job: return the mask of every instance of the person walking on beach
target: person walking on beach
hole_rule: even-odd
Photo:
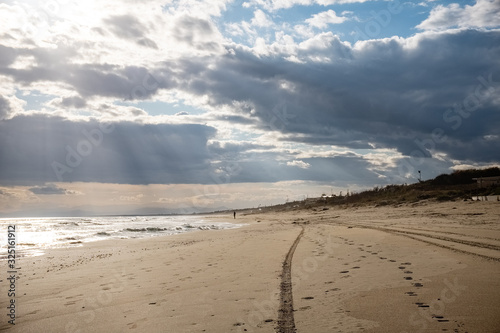
[[[234,220],[236,216],[236,212],[234,210],[233,215]]]

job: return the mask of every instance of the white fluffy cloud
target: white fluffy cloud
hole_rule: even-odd
[[[438,5],[434,8],[432,10],[429,17],[416,27],[425,30],[441,30],[454,27],[467,28],[472,27],[491,28],[500,27],[500,1],[496,0],[478,0],[474,5],[466,5],[462,7],[457,3],[452,3],[446,6],[444,5]]]
[[[254,16],[251,21],[252,25],[259,27],[268,27],[272,25],[273,23],[263,11],[259,9],[258,9],[254,12]]]
[[[347,17],[337,16],[336,12],[330,9],[330,10],[315,14],[310,18],[306,20],[306,24],[307,23],[311,26],[322,29],[326,28],[329,24],[339,24],[344,22],[348,19]]]
[[[310,164],[305,162],[301,160],[296,160],[287,162],[287,166],[292,166],[297,167],[302,169],[306,169],[310,168],[311,165]]]

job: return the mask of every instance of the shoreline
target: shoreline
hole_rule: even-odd
[[[208,332],[275,332],[278,325],[280,302],[280,287],[283,263],[303,226],[304,234],[297,243],[291,262],[291,282],[296,332],[422,332],[447,330],[451,332],[494,332],[500,328],[500,310],[497,305],[500,300],[500,262],[494,258],[500,258],[500,205],[474,202],[424,203],[395,207],[361,207],[345,209],[335,208],[241,215],[237,218],[208,215],[206,219],[247,225],[235,229],[213,230],[139,239],[110,240],[88,243],[81,247],[49,250],[44,256],[20,258],[20,277],[16,282],[16,326],[9,325],[4,318],[0,324],[0,329],[12,332]],[[7,280],[2,277],[1,292],[6,295]],[[0,306],[7,311],[7,300],[2,297]],[[404,235],[401,230],[414,233]]]
[[[242,226],[238,223],[231,221],[230,226],[220,224],[228,224],[226,216],[216,216],[210,217],[206,216],[178,215],[181,219],[187,217],[189,220],[173,220],[165,221],[161,220],[147,221],[140,221],[143,226],[137,226],[135,221],[129,221],[128,227],[118,231],[116,221],[98,220],[97,224],[105,226],[106,230],[95,230],[93,234],[88,234],[87,227],[80,230],[70,229],[54,229],[50,233],[59,233],[58,239],[54,239],[54,244],[46,245],[28,241],[23,241],[21,236],[16,241],[16,253],[17,257],[33,257],[43,255],[48,251],[55,249],[67,249],[81,247],[92,243],[106,241],[114,241],[132,239],[146,239],[154,237],[174,236],[180,234],[197,231],[216,230],[222,230],[228,228],[237,228]],[[73,220],[65,224],[81,224],[79,220],[83,220],[87,221],[90,217],[58,217],[56,218],[38,218],[36,219],[42,226],[46,224],[55,225],[58,219],[68,219]],[[14,226],[18,229],[15,234],[20,235],[25,232],[23,223],[18,222],[32,221],[29,219],[5,220],[2,226]],[[7,252],[7,240],[2,238],[2,243],[0,250]],[[7,254],[0,254],[0,261],[7,259]],[[29,230],[28,234],[36,234],[37,230]],[[62,238],[61,232],[65,233],[69,237]],[[124,228],[127,223],[120,222]],[[85,238],[81,238],[81,233],[85,234]],[[130,234],[118,235],[125,232]],[[200,225],[198,224],[201,222],[207,222]],[[152,217],[164,217],[160,215]],[[212,221],[214,218],[219,220]],[[148,223],[148,227],[144,226]]]

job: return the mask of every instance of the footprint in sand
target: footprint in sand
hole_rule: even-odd
[[[338,288],[335,288],[327,290],[326,289],[325,293],[328,293],[332,291],[337,291],[341,289]]]
[[[406,276],[403,278],[406,280],[412,280],[412,277]]]
[[[404,266],[400,266],[397,268],[402,269],[406,269],[406,267]]]
[[[343,273],[348,273],[350,271],[344,270],[346,271],[342,271],[339,273],[345,274]]]
[[[442,318],[440,319],[437,319],[438,322],[448,322],[450,321],[446,319],[442,319],[444,317],[440,317]],[[438,317],[440,316],[436,316],[436,318]]]
[[[417,302],[415,303],[418,307],[427,308],[430,306],[421,302]]]
[[[414,272],[410,271],[406,270],[408,271],[404,271],[405,274],[411,274]]]

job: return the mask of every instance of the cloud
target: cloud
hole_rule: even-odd
[[[40,186],[36,186],[28,189],[34,194],[41,195],[55,195],[68,194],[68,191],[62,188],[61,188],[54,184],[46,184],[48,185]]]
[[[126,121],[106,124],[91,119],[87,121],[72,121],[59,117],[52,117],[44,115],[20,116],[0,122],[0,156],[9,156],[0,160],[0,183],[14,185],[33,184],[62,181],[68,182],[81,181],[92,181],[110,183],[144,184],[155,183],[184,183],[207,182],[209,169],[207,142],[215,133],[215,129],[209,126],[197,125],[139,124]]]
[[[303,6],[311,6],[316,4],[318,5],[327,6],[337,4],[361,3],[373,0],[250,0],[250,1],[243,3],[243,7],[261,6],[267,10],[274,11],[282,9],[288,9],[298,5]]]
[[[262,10],[258,9],[254,12],[254,16],[251,21],[251,24],[258,27],[268,27],[272,25],[273,25],[273,23]]]
[[[4,46],[5,45],[0,45],[0,66],[7,66],[13,63],[18,56],[18,52],[13,48]]]
[[[62,21],[47,28],[52,33],[38,40],[5,37],[5,46],[0,47],[0,72],[3,82],[0,100],[0,143],[0,154],[10,157],[0,162],[0,181],[32,185],[58,181],[51,164],[53,160],[66,166],[67,146],[75,150],[81,140],[89,140],[81,132],[99,129],[100,120],[73,115],[75,108],[101,118],[115,118],[115,130],[105,135],[103,141],[69,171],[59,168],[64,181],[101,181],[123,183],[213,182],[213,174],[230,174],[231,163],[239,159],[238,172],[231,175],[232,181],[276,181],[294,179],[330,179],[341,174],[322,171],[320,167],[342,169],[338,161],[351,168],[355,162],[366,168],[373,168],[374,162],[367,157],[351,156],[309,160],[284,151],[283,144],[307,150],[329,149],[334,150],[394,151],[409,159],[416,152],[424,155],[426,164],[431,156],[445,156],[436,169],[449,165],[451,160],[467,163],[490,163],[499,160],[494,153],[500,142],[499,90],[500,74],[498,70],[500,31],[491,28],[496,16],[496,2],[479,1],[473,6],[437,6],[421,27],[427,30],[408,38],[398,37],[360,41],[350,44],[331,32],[316,33],[311,26],[322,28],[343,20],[332,9],[313,15],[299,37],[285,24],[273,34],[259,36],[256,26],[266,27],[277,10],[296,5],[329,5],[356,1],[259,1],[246,4],[253,9],[253,23],[229,24],[214,18],[225,9],[227,1],[219,1],[212,9],[208,1],[200,3],[200,9],[187,0],[148,12],[137,2],[137,12],[125,6],[109,6],[86,25]],[[148,106],[157,103],[185,105],[190,116],[153,118],[148,115]],[[219,25],[233,28],[236,42],[221,35]],[[33,109],[34,90],[51,102],[40,101],[41,107]],[[286,161],[304,161],[310,168],[284,167]],[[440,31],[446,20],[459,27],[481,27]],[[16,95],[27,99],[29,112],[23,113]],[[446,139],[435,140],[434,129],[441,129]],[[356,174],[374,179],[380,170]],[[249,45],[240,44],[238,37],[249,36]],[[148,38],[159,48],[136,46],[148,44]],[[197,122],[204,125],[166,123]],[[392,164],[380,169],[392,170]],[[167,107],[165,113],[176,113]],[[47,116],[52,112],[62,117]],[[236,137],[243,142],[232,142]]]
[[[121,201],[132,202],[140,202],[144,196],[143,194],[136,194],[138,195],[124,196],[120,196],[119,200]]]
[[[324,157],[309,157],[305,154],[298,158],[298,152],[279,148],[273,145],[239,141],[220,142],[214,139],[215,129],[208,126],[184,124],[145,124],[122,121],[107,124],[91,119],[87,121],[66,119],[42,114],[28,116],[19,116],[0,122],[0,154],[9,158],[0,160],[0,184],[11,186],[28,185],[33,194],[73,194],[52,183],[57,182],[93,182],[123,184],[215,184],[220,187],[230,183],[266,182],[301,180],[336,182],[339,186],[355,181],[359,184],[385,183],[395,179],[400,180],[395,163],[382,163],[376,158],[351,153]],[[447,161],[432,165],[432,171],[444,172]],[[140,201],[140,196],[124,194],[120,200]],[[287,165],[292,168],[284,168],[285,160]]]
[[[211,20],[185,15],[181,15],[175,19],[174,27],[172,31],[172,34],[176,41],[177,41],[201,51],[216,52],[221,52],[221,46],[218,41],[220,34],[218,30]]]
[[[214,140],[208,143],[208,148],[214,159],[219,159],[222,157],[229,161],[242,158],[245,156],[249,156],[249,152],[261,151],[260,152],[269,150],[275,148],[275,146],[242,141],[236,141],[222,142]]]
[[[189,58],[169,59],[152,63],[150,67],[112,64],[85,64],[71,63],[72,51],[62,52],[59,58],[55,50],[23,49],[22,53],[34,56],[38,64],[47,64],[51,58],[58,58],[58,64],[17,69],[6,66],[0,68],[0,73],[19,84],[50,83],[67,87],[79,94],[60,101],[70,105],[82,105],[84,101],[99,98],[136,100],[151,99],[161,94],[177,95],[201,109],[213,110],[213,120],[280,133],[279,140],[314,145],[331,145],[356,149],[393,148],[407,156],[420,148],[418,142],[431,138],[434,129],[442,127],[448,140],[433,143],[433,149],[455,159],[476,159],[480,162],[491,162],[498,159],[491,153],[498,142],[499,117],[498,112],[498,84],[500,80],[496,60],[500,57],[499,50],[491,45],[500,45],[500,30],[483,31],[470,29],[439,32],[424,32],[408,38],[396,37],[378,40],[360,41],[353,45],[342,41],[331,32],[324,32],[299,43],[286,34],[278,34],[275,42],[271,44],[262,43],[258,55],[254,49],[234,44],[225,45],[226,52],[210,56],[199,54]],[[177,18],[178,40],[200,46],[218,38],[217,28],[210,21],[183,15]],[[132,107],[118,110],[109,103],[105,103],[94,110],[112,115],[124,111],[132,117],[145,116],[144,110]],[[473,111],[453,110],[456,103]],[[476,86],[479,90],[480,99],[474,99]]]
[[[292,166],[304,169],[308,169],[311,165],[310,164],[300,160],[296,160],[287,162],[287,166]]]
[[[230,118],[235,122],[251,119],[261,130],[271,130],[282,134],[281,140],[317,145],[332,145],[357,149],[394,148],[408,157],[417,149],[429,156],[429,151],[418,144],[424,140],[431,140],[435,129],[441,128],[447,140],[435,140],[431,150],[443,152],[451,158],[491,162],[499,158],[493,156],[494,146],[500,144],[496,138],[500,124],[498,93],[500,89],[500,76],[497,65],[500,50],[491,46],[500,44],[500,31],[463,30],[438,33],[422,33],[409,38],[392,38],[359,42],[352,46],[341,41],[330,33],[320,35],[298,45],[290,44],[290,49],[268,44],[269,56],[257,56],[242,48],[235,48],[235,54],[218,59],[211,69],[198,77],[202,83],[190,92],[197,95],[210,94],[212,105],[231,105],[235,101],[247,104],[248,108],[234,108],[234,113],[243,117]],[[292,55],[300,59],[302,63],[290,62],[282,58]],[[454,110],[456,104],[465,110]]]
[[[155,49],[159,49],[158,48],[157,44],[152,40],[146,37],[145,34],[147,32],[147,28],[139,22],[137,18],[131,15],[121,15],[119,16],[112,16],[104,20],[109,26],[112,32],[118,37],[136,42],[137,44]]]
[[[146,116],[147,112],[142,109],[136,107],[130,106],[125,106],[112,104],[102,103],[96,109],[103,115],[107,115],[111,116],[114,120],[123,119],[133,119],[137,117]]]
[[[8,117],[8,116],[11,112],[11,107],[9,102],[8,99],[7,99],[0,95],[0,121]]]
[[[69,108],[71,107],[80,109],[85,107],[87,104],[85,100],[79,96],[71,96],[69,97],[65,97],[60,99],[56,105],[58,105],[61,107]]]
[[[336,12],[330,9],[330,10],[316,14],[315,14],[310,18],[305,20],[306,24],[307,23],[311,26],[322,29],[326,28],[328,25],[333,24],[339,24],[344,22],[349,18],[345,17],[340,17],[336,15]]]
[[[474,5],[466,5],[462,7],[457,3],[453,3],[446,6],[442,5],[438,5],[434,8],[432,10],[428,18],[418,25],[417,28],[424,30],[442,30],[455,27],[464,28],[468,28],[472,27],[479,28],[491,28],[500,27],[500,2],[497,0],[477,0]]]
[[[85,98],[94,96],[111,97],[123,100],[137,100],[146,99],[156,93],[159,89],[168,87],[170,81],[167,68],[164,70],[165,80],[159,82],[154,75],[145,67],[91,64],[69,64],[70,60],[61,58],[58,65],[29,67],[21,69],[7,68],[0,68],[0,74],[4,74],[13,78],[16,82],[28,85],[43,82],[51,82],[54,84],[61,84],[68,85],[79,93],[80,97],[73,97],[60,102],[75,106],[83,104]],[[40,58],[42,56],[33,51],[26,51],[31,52],[37,57],[37,62],[41,63]],[[51,56],[58,57],[57,53]]]

